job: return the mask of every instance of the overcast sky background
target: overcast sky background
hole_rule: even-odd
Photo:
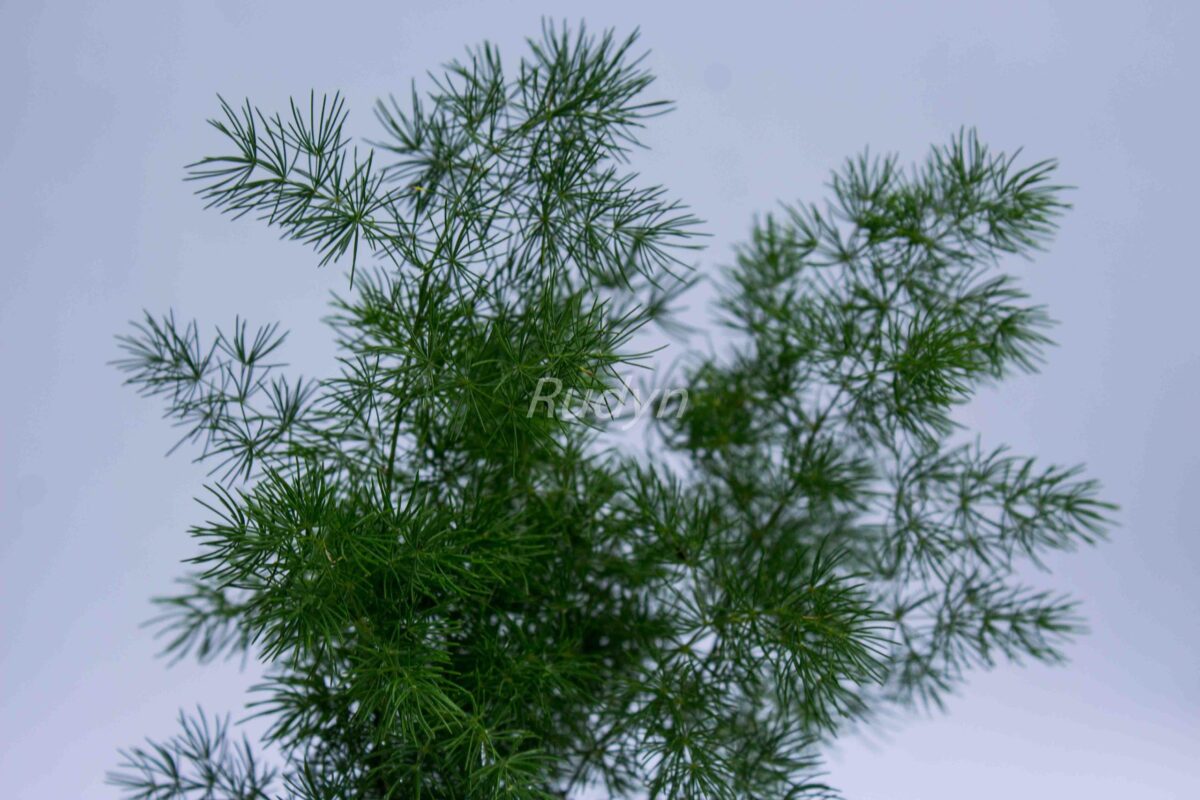
[[[678,111],[652,124],[636,166],[690,204],[714,236],[698,262],[707,269],[726,260],[754,214],[785,200],[821,200],[829,170],[866,145],[914,160],[966,123],[997,149],[1024,145],[1031,159],[1057,155],[1074,204],[1052,249],[1032,264],[1010,265],[1061,324],[1042,374],[1009,381],[972,404],[961,417],[991,442],[1058,463],[1084,462],[1123,510],[1111,543],[1053,561],[1054,577],[1039,579],[1082,597],[1093,633],[1072,647],[1068,668],[1004,667],[976,676],[944,716],[911,720],[882,740],[845,742],[830,760],[831,779],[853,800],[1200,797],[1200,534],[1195,502],[1200,480],[1197,224],[1197,3],[785,3],[654,4],[644,1],[581,5],[557,3],[4,3],[0,12],[0,229],[6,250],[0,299],[0,605],[0,798],[115,798],[102,781],[118,746],[172,733],[180,706],[238,711],[247,677],[231,666],[166,668],[142,623],[194,547],[185,531],[203,517],[195,502],[205,471],[182,455],[162,458],[174,439],[157,403],[136,398],[106,362],[117,355],[112,337],[144,308],[225,326],[238,314],[292,328],[286,358],[308,375],[329,370],[334,349],[318,319],[342,275],[258,223],[206,213],[181,179],[183,163],[213,152],[219,141],[203,120],[217,112],[215,93],[279,109],[291,95],[340,90],[349,98],[351,133],[368,139],[378,133],[369,104],[486,38],[497,42],[512,65],[546,12],[625,32],[640,25],[659,95],[678,100]]]

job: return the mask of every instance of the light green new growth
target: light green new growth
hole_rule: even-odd
[[[316,382],[285,376],[276,362],[284,337],[274,324],[255,330],[242,321],[208,341],[195,324],[149,315],[121,343],[129,383],[160,398],[214,470],[190,572],[179,595],[160,600],[167,654],[204,660],[248,652],[268,669],[249,706],[269,721],[270,767],[223,725],[184,715],[177,737],[129,750],[111,780],[133,798],[565,798],[592,786],[615,798],[792,798],[832,794],[820,780],[819,745],[833,735],[894,706],[940,705],[970,668],[1025,656],[1052,662],[1079,625],[1071,600],[1026,588],[1015,577],[1022,563],[1102,537],[1111,508],[1078,473],[965,440],[950,416],[982,384],[1037,365],[1049,319],[995,266],[999,256],[1034,252],[1064,208],[1050,160],[1024,165],[962,132],[910,171],[891,158],[854,158],[833,176],[829,204],[792,206],[758,221],[718,281],[731,352],[687,360],[686,399],[656,418],[642,454],[609,447],[612,424],[602,415],[590,425],[529,405],[540,380],[553,377],[566,393],[611,392],[644,356],[635,349],[690,285],[698,222],[659,187],[644,187],[625,164],[642,125],[669,107],[644,95],[651,79],[629,39],[545,27],[525,58],[507,72],[490,44],[449,65],[427,94],[376,106],[385,138],[361,153],[347,143],[343,100],[311,97],[280,116],[222,103],[225,155],[197,161],[188,173],[212,208],[257,217],[316,250],[321,263],[348,262],[352,282],[329,319],[340,349],[340,374]]]

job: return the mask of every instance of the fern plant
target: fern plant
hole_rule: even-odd
[[[209,660],[234,654],[259,658],[267,673],[247,706],[269,721],[267,761],[222,721],[185,713],[177,736],[128,750],[110,780],[134,798],[576,798],[589,787],[614,797],[751,798],[829,796],[818,761],[823,741],[892,707],[939,706],[971,668],[1024,657],[1053,662],[1080,625],[1072,600],[1022,585],[1020,564],[1103,536],[1111,508],[1077,469],[1046,466],[965,435],[951,413],[980,386],[1037,365],[1050,321],[996,262],[1038,249],[1065,208],[1052,160],[1025,164],[961,131],[910,170],[893,158],[854,157],[833,175],[827,203],[789,206],[758,219],[716,284],[728,351],[685,356],[680,379],[642,417],[640,450],[616,445],[635,366],[654,366],[647,349],[692,284],[700,223],[660,187],[644,186],[627,165],[642,126],[669,107],[645,95],[652,81],[632,37],[546,26],[513,70],[486,43],[449,65],[425,93],[376,105],[384,137],[361,151],[347,140],[343,99],[311,95],[280,115],[221,102],[223,153],[191,164],[188,175],[211,208],[259,219],[313,248],[320,263],[349,265],[328,321],[340,349],[338,373],[317,381],[288,376],[277,361],[285,336],[275,324],[253,329],[243,320],[207,339],[196,323],[147,314],[121,342],[119,366],[139,392],[166,399],[167,413],[213,469],[181,591],[159,601],[168,655]],[[572,413],[566,398],[588,397],[589,414]]]

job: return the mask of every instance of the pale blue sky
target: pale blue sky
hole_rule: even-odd
[[[0,798],[114,798],[102,781],[117,746],[172,732],[176,708],[237,709],[246,680],[234,667],[165,667],[139,623],[151,614],[148,596],[166,591],[186,554],[203,470],[184,457],[162,458],[173,438],[157,407],[119,386],[112,336],[144,307],[225,325],[238,314],[292,328],[288,359],[309,374],[327,368],[334,351],[319,318],[340,275],[260,225],[207,213],[180,180],[184,163],[211,152],[216,141],[202,121],[216,112],[216,92],[274,108],[313,88],[347,95],[353,134],[375,136],[369,104],[486,37],[499,43],[512,64],[544,12],[642,33],[660,94],[678,100],[678,111],[652,125],[637,166],[691,204],[713,235],[701,266],[723,262],[755,213],[783,200],[820,199],[829,169],[866,145],[914,159],[965,123],[999,149],[1024,145],[1031,157],[1058,156],[1075,205],[1048,255],[1013,267],[1062,324],[1042,374],[1010,381],[972,404],[962,417],[989,441],[1059,462],[1083,461],[1123,509],[1112,543],[1055,561],[1052,584],[1083,597],[1093,633],[1073,647],[1069,668],[1004,668],[976,676],[944,716],[907,722],[880,742],[846,741],[831,760],[832,779],[853,800],[1200,797],[1200,532],[1194,499],[1200,487],[1198,269],[1192,244],[1200,179],[1196,153],[1197,3],[793,3],[652,4],[644,1],[583,5],[560,3],[4,3],[0,12],[0,179],[6,268],[0,305],[0,575]]]

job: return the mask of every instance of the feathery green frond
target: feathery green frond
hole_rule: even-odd
[[[655,330],[683,333],[670,311],[693,285],[698,221],[660,187],[646,185],[628,166],[644,125],[670,106],[646,94],[653,84],[636,39],[547,24],[512,70],[489,43],[448,64],[427,90],[376,105],[383,138],[355,150],[340,96],[293,102],[285,115],[224,103],[214,125],[229,150],[188,167],[204,201],[226,213],[258,216],[329,264],[349,255],[350,282],[326,320],[339,347],[339,369],[318,381],[284,377],[280,328],[235,326],[203,340],[197,324],[148,315],[125,337],[118,366],[141,393],[159,398],[217,477],[202,498],[189,573],[154,622],[171,658],[257,657],[266,671],[247,708],[268,723],[264,744],[280,761],[278,777],[221,726],[184,716],[176,738],[129,751],[111,782],[138,798],[565,798],[593,785],[615,796],[678,798],[828,798],[836,793],[821,780],[821,747],[833,736],[891,706],[940,706],[971,669],[1023,658],[1055,661],[1081,625],[1074,600],[1025,584],[1022,566],[1103,537],[1113,509],[1077,468],[1048,465],[964,438],[954,412],[982,386],[1039,364],[1050,320],[1000,268],[1002,256],[1029,255],[1045,244],[1065,206],[1051,160],[1026,165],[963,130],[908,171],[893,157],[854,157],[832,176],[827,204],[794,204],[758,220],[720,278],[719,311],[731,337],[728,353],[687,358],[679,385],[643,387],[629,372],[655,373]],[[619,445],[623,427],[650,412],[638,450]]]

